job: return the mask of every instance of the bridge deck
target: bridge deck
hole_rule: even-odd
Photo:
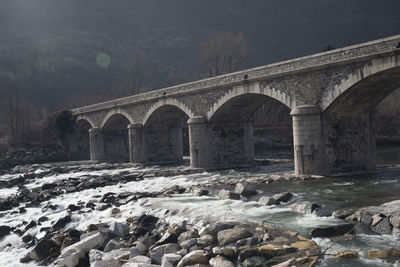
[[[251,81],[269,78],[270,77],[286,75],[295,72],[318,68],[322,68],[328,65],[343,64],[354,61],[362,60],[366,58],[388,53],[392,53],[399,50],[400,39],[400,35],[390,37],[324,52],[280,62],[236,72],[219,76],[182,84],[153,91],[95,104],[70,110],[73,115],[81,114],[109,108],[122,106],[145,101],[152,100],[164,97],[190,93],[199,90],[207,90],[223,86],[230,86],[241,83],[246,79]]]

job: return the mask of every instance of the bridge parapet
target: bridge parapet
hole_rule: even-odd
[[[72,114],[75,115],[132,104],[161,98],[193,93],[199,90],[209,90],[214,88],[231,86],[239,84],[246,80],[251,81],[265,79],[315,68],[321,68],[327,65],[343,64],[350,61],[365,60],[365,58],[376,56],[381,54],[388,53],[398,50],[400,42],[400,35],[390,37],[364,43],[315,54],[285,61],[254,68],[196,81],[182,84],[149,92],[95,104],[79,108],[72,109]]]

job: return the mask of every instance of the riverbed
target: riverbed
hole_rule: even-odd
[[[145,166],[130,164],[95,164],[87,162],[79,162],[64,164],[48,164],[17,167],[14,171],[0,175],[0,181],[5,181],[19,177],[27,173],[33,173],[30,179],[24,182],[24,186],[29,190],[40,188],[45,184],[67,184],[66,191],[32,206],[23,203],[9,210],[1,211],[0,225],[12,226],[18,229],[25,227],[28,222],[35,221],[44,216],[49,218],[36,227],[29,228],[23,235],[30,234],[39,238],[46,234],[44,230],[66,214],[68,205],[84,205],[88,203],[99,205],[102,197],[106,194],[115,193],[145,194],[139,198],[120,205],[121,214],[117,218],[109,216],[111,207],[101,210],[73,213],[72,220],[66,227],[84,230],[91,224],[102,222],[125,221],[128,217],[149,214],[174,222],[185,220],[200,228],[208,223],[236,221],[264,222],[298,232],[309,238],[313,228],[341,224],[345,221],[331,216],[318,216],[314,214],[304,214],[293,211],[292,206],[296,202],[310,201],[332,211],[344,208],[358,208],[368,206],[374,206],[400,199],[400,168],[396,166],[390,168],[386,167],[374,173],[341,177],[310,177],[304,180],[293,179],[293,163],[289,161],[272,161],[263,165],[249,168],[214,171],[188,171],[188,164],[176,166]],[[400,248],[399,234],[379,235],[361,227],[353,238],[338,241],[326,253],[331,254],[346,250],[359,250],[360,259],[340,260],[327,256],[319,262],[320,266],[400,266],[399,262],[386,262],[382,260],[372,260],[368,258],[368,251],[392,247]],[[0,266],[37,266],[37,262],[22,264],[18,261],[30,250],[21,240],[21,236],[15,232],[0,240]],[[238,200],[216,198],[219,189],[234,190],[235,183],[253,180],[258,195]],[[257,202],[260,197],[284,192],[290,192],[295,196],[288,202],[280,205],[264,206]],[[77,182],[111,176],[112,184],[77,190]],[[8,188],[2,187],[0,191],[3,198],[18,193],[22,190],[16,185]],[[333,243],[330,239],[321,238],[314,238],[322,251]],[[196,188],[206,188],[209,194],[200,196],[194,192]],[[120,177],[129,175],[141,178],[120,180]],[[179,193],[173,190],[177,186],[185,190]],[[172,189],[170,193],[158,194]],[[52,204],[54,209],[45,208]]]

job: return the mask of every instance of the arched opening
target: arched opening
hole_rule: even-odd
[[[279,157],[292,158],[293,153],[292,132],[292,126],[290,114],[290,109],[282,103],[270,97],[260,94],[255,94],[247,93],[231,98],[219,107],[209,120],[209,126],[211,143],[210,148],[213,159],[212,160],[217,167],[227,167],[241,165],[254,164],[254,158],[274,158]]]
[[[343,172],[375,169],[377,161],[377,157],[376,134],[383,134],[384,121],[376,122],[376,115],[381,116],[378,112],[386,107],[378,105],[386,98],[391,99],[391,95],[396,89],[400,88],[400,68],[393,68],[367,77],[350,87],[331,103],[331,104],[323,113],[324,136],[327,165],[331,168],[331,172]],[[395,105],[392,109],[396,109]]]
[[[145,151],[146,155],[146,161],[151,162],[182,162],[184,155],[189,156],[189,143],[187,121],[189,118],[187,114],[176,106],[170,105],[165,105],[156,109],[148,118],[144,123],[143,127],[146,149]]]
[[[76,121],[73,134],[71,135],[70,150],[70,156],[71,160],[89,160],[90,158],[90,148],[89,133],[89,129],[92,128],[89,122],[84,119],[78,119],[80,120]]]
[[[106,121],[102,129],[103,134],[104,150],[104,156],[105,160],[118,161],[129,161],[129,151],[128,130],[127,128],[130,122],[124,115],[118,114],[114,114]]]

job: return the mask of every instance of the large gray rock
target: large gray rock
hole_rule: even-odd
[[[213,250],[212,249],[214,255],[222,255],[230,258],[234,256],[235,254],[235,248],[231,247],[214,247]]]
[[[267,206],[272,205],[276,205],[276,200],[272,197],[267,197],[263,196],[265,197],[261,197],[258,202],[261,205]]]
[[[182,256],[175,254],[164,254],[163,258],[162,259],[162,264],[165,264],[163,263],[168,262],[174,265],[176,265],[182,258]]]
[[[309,202],[298,202],[300,203],[295,203],[291,206],[293,210],[293,211],[301,213],[310,214],[311,214],[317,209],[320,207],[318,204]]]
[[[103,253],[102,251],[95,249],[91,249],[89,252],[89,260],[90,264],[92,264],[96,261],[100,261],[102,259]]]
[[[111,239],[107,244],[104,249],[104,250],[102,251],[107,252],[117,249],[121,248],[121,246],[119,242],[113,239]]]
[[[105,240],[104,236],[100,233],[96,233],[96,234],[90,236],[86,238],[63,249],[61,252],[60,258],[63,258],[68,256],[69,255],[78,251],[79,252],[85,253],[89,251],[94,248],[98,248],[103,246],[105,241]]]
[[[380,234],[388,234],[388,235],[392,233],[392,227],[389,222],[389,220],[386,216],[385,218],[381,218],[375,225],[371,227],[374,231]]]
[[[151,259],[155,262],[159,264],[163,263],[162,262],[162,256],[163,258],[164,254],[168,254],[175,253],[181,249],[180,245],[173,243],[169,243],[171,244],[166,244],[156,247],[151,250],[149,254]]]
[[[234,229],[229,229],[220,231],[217,236],[218,240],[220,246],[224,246],[226,244],[242,239],[253,236],[252,235],[250,231],[249,231],[245,228],[232,228]]]
[[[49,256],[49,252],[51,248],[56,247],[55,243],[52,240],[44,238],[45,239],[40,240],[36,245],[29,253],[29,255],[32,260],[36,260],[38,261],[43,259]]]
[[[151,263],[151,259],[148,257],[147,256],[139,255],[140,256],[136,256],[130,259],[129,262],[134,263],[146,263],[150,264]]]
[[[244,196],[250,196],[255,195],[257,194],[256,190],[255,190],[253,185],[246,183],[238,183],[235,188],[235,193]]]
[[[400,228],[400,212],[398,213],[392,214],[389,219],[390,223],[394,226],[392,227]]]
[[[128,235],[129,231],[129,227],[128,225],[116,222],[112,222],[109,229],[117,236],[119,237],[123,237],[127,235]]]
[[[274,195],[274,197],[273,197],[275,200],[277,204],[278,205],[282,203],[287,202],[293,198],[293,194],[289,192],[287,192],[283,193]]]
[[[199,264],[208,264],[209,258],[208,259],[208,254],[206,251],[202,250],[197,250],[193,251],[184,256],[178,264],[177,267],[181,267],[190,265]]]
[[[354,225],[352,224],[341,224],[343,225],[338,225],[327,227],[321,228],[317,228],[312,231],[311,234],[312,237],[330,237],[339,236],[347,233],[354,229]]]
[[[115,259],[112,259],[108,260],[103,260],[95,261],[92,265],[91,263],[90,267],[121,267],[122,264],[117,260]]]
[[[208,225],[200,230],[199,233],[200,236],[207,235],[215,235],[219,232],[226,229],[230,229],[234,227],[234,224],[231,224],[218,222],[218,223]]]
[[[232,262],[221,256],[217,256],[211,259],[210,258],[209,264],[213,267],[234,267],[234,264]]]
[[[232,192],[228,190],[223,189],[221,190],[220,190],[217,196],[220,199],[231,199],[238,200],[240,199],[240,195],[236,193]]]
[[[115,259],[119,260],[123,260],[125,261],[129,259],[130,255],[130,253],[129,248],[121,248],[123,249],[118,249],[107,252],[103,254],[102,259],[103,260],[111,260]]]
[[[197,238],[193,238],[188,240],[187,240],[180,243],[180,246],[183,248],[189,249],[193,246],[197,244]]]
[[[333,217],[341,219],[345,219],[351,215],[355,213],[354,209],[349,208],[347,209],[342,209],[334,211],[332,214]]]

